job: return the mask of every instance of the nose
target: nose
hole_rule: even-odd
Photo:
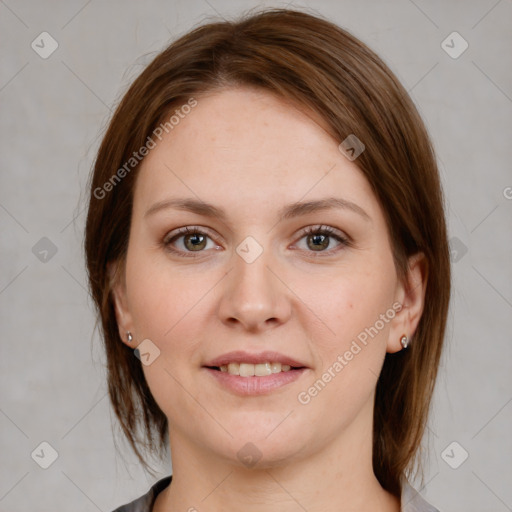
[[[233,254],[234,265],[224,280],[224,286],[218,312],[221,321],[232,328],[235,327],[253,333],[262,332],[283,324],[290,318],[292,305],[289,294],[291,293],[280,278],[266,251],[264,251],[255,261],[248,263],[236,253]]]

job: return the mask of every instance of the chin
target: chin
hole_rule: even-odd
[[[284,429],[280,432],[276,431],[285,425],[279,425],[275,431],[271,431],[280,422],[276,422],[270,430],[267,425],[261,425],[253,429],[246,429],[238,432],[232,431],[234,438],[227,442],[228,446],[223,446],[221,456],[228,459],[232,464],[252,470],[258,470],[274,468],[287,465],[303,456],[309,443],[304,433],[294,435],[291,431]],[[218,443],[214,450],[219,451]]]

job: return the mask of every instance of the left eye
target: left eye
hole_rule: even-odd
[[[209,235],[199,228],[193,227],[185,227],[172,234],[167,235],[163,240],[163,244],[166,249],[172,252],[185,256],[195,256],[191,253],[198,252],[204,252],[204,249],[208,249],[207,244],[208,239],[213,242]],[[324,250],[330,246],[331,239],[337,240],[338,246],[349,246],[349,240],[336,232],[333,228],[326,226],[310,227],[303,231],[299,241],[303,239],[307,239],[307,248],[308,252],[314,252],[331,253],[337,249]],[[177,249],[174,245],[182,238],[182,249]],[[215,249],[220,247],[213,243]]]
[[[339,234],[337,234],[333,228],[326,226],[322,226],[318,227],[310,227],[305,230],[301,239],[306,238],[307,240],[307,247],[314,252],[332,252],[330,251],[322,250],[326,248],[330,245],[330,239],[335,239],[340,245],[345,246],[349,245],[348,239]]]

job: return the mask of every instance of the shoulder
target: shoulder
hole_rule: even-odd
[[[154,503],[158,494],[166,488],[171,483],[172,475],[170,475],[158,481],[151,487],[147,493],[133,501],[122,506],[114,510],[113,512],[151,512]]]
[[[440,512],[439,510],[427,502],[409,483],[410,482],[405,481],[402,487],[401,503],[401,512]]]

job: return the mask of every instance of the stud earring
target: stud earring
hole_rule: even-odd
[[[125,334],[127,334],[127,342],[130,343],[132,342],[133,338],[132,334],[129,331]]]
[[[408,337],[405,334],[401,337],[400,342],[401,344],[404,349],[408,347],[409,341]]]

